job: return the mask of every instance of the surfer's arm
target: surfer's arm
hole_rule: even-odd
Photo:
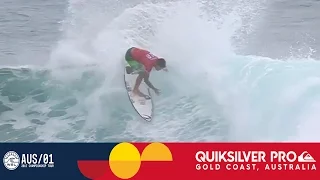
[[[146,73],[145,71],[144,76],[144,80],[145,82],[151,89],[156,90],[158,89],[156,88],[155,88],[149,80],[149,73]]]

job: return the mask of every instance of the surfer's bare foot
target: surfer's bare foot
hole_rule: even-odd
[[[133,94],[136,95],[137,95],[141,97],[145,97],[147,96],[138,90],[133,90]]]

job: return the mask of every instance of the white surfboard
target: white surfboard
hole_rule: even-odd
[[[147,121],[151,121],[152,120],[153,112],[153,103],[151,94],[148,86],[142,81],[140,87],[139,85],[139,90],[144,94],[148,96],[146,97],[141,97],[132,93],[133,88],[135,84],[138,74],[127,74],[125,70],[124,72],[124,79],[126,90],[127,90],[129,99],[132,104],[134,108],[137,112],[143,119]]]

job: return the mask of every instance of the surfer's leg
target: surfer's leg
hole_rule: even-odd
[[[128,74],[134,73],[136,73],[140,72],[142,65],[136,61],[132,60],[128,60],[130,61],[127,61],[129,65],[129,68],[127,65],[126,70]]]
[[[127,74],[131,74],[133,72],[132,67],[132,63],[133,59],[132,59],[130,51],[131,51],[131,47],[130,49],[128,49],[125,55],[125,59],[129,66],[126,66],[126,72]]]
[[[143,66],[138,62],[131,58],[129,60],[129,58],[127,59],[126,60],[129,65],[129,68],[127,65],[126,70],[126,72],[129,74],[134,73],[132,72],[136,73],[141,72],[139,71],[143,70]]]
[[[140,72],[143,67],[140,63],[133,59],[131,55],[131,49],[133,48],[131,48],[127,50],[125,57],[125,59],[129,65],[129,66],[126,67],[126,70],[127,74],[130,74],[134,72],[135,73]]]

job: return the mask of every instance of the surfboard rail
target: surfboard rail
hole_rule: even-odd
[[[141,92],[150,97],[150,98],[141,97],[137,95],[134,95],[132,91],[137,77],[138,77],[138,74],[128,74],[127,75],[126,70],[124,70],[124,82],[128,97],[134,109],[142,119],[149,122],[152,121],[153,115],[153,101],[151,93],[149,88],[143,81],[141,84],[139,88]]]

